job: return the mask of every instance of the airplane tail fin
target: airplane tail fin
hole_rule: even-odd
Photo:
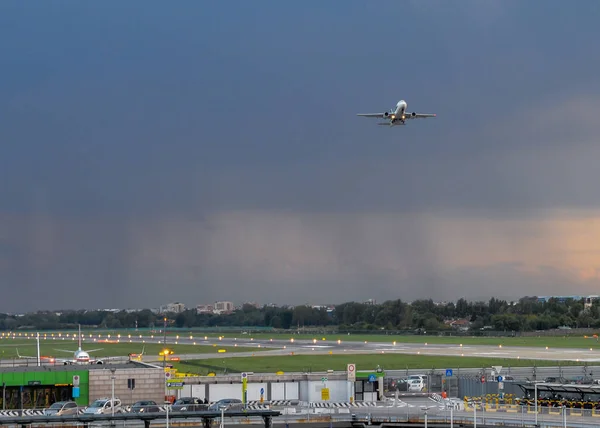
[[[82,345],[81,330],[81,326],[79,323],[78,328],[78,350],[81,351],[82,349]]]

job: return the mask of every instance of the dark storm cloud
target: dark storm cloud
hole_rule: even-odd
[[[526,245],[545,235],[544,245],[560,250],[574,231],[520,226],[518,221],[551,221],[556,210],[598,210],[596,117],[600,108],[600,83],[597,76],[598,2],[578,2],[569,6],[553,1],[517,3],[472,1],[450,6],[438,3],[406,2],[384,8],[364,2],[344,2],[343,15],[335,1],[317,10],[289,3],[208,5],[191,2],[169,7],[159,3],[127,4],[108,2],[92,6],[74,2],[27,7],[17,2],[0,3],[1,65],[4,77],[0,84],[0,286],[5,298],[0,311],[49,307],[154,306],[169,300],[184,300],[189,304],[217,299],[276,301],[336,301],[373,297],[427,297],[499,293],[497,284],[504,283],[507,294],[545,292],[570,282],[587,290],[595,284],[587,272],[596,267],[594,260],[580,257],[562,266],[524,253],[512,259],[505,237],[512,227],[527,233],[512,236],[513,245]],[[388,109],[403,97],[411,110],[439,113],[437,118],[390,130],[354,113]],[[485,248],[501,250],[484,260],[472,261],[480,244],[468,230],[456,237],[444,222],[446,218],[488,218],[490,235]],[[439,248],[444,238],[473,256],[458,260]],[[591,251],[589,241],[578,240],[565,251]],[[532,267],[549,266],[556,274]]]

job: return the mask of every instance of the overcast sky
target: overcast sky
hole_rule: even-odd
[[[27,2],[4,0],[0,10],[0,311],[70,308],[151,307],[178,300],[190,306],[222,300],[302,304],[356,300],[481,298],[555,294],[600,294],[600,85],[598,52],[600,4],[597,0],[467,1],[401,1],[256,2],[60,1]],[[400,98],[408,101],[408,110],[439,115],[390,129],[355,114],[390,110]]]

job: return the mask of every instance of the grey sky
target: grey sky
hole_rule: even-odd
[[[75,1],[31,4],[0,2],[0,142],[0,286],[2,311],[73,307],[142,307],[183,300],[188,305],[219,300],[301,303],[340,302],[348,300],[429,297],[443,299],[559,293],[593,293],[598,289],[599,185],[597,116],[600,109],[597,45],[600,4],[593,0],[567,3],[554,1],[472,1],[453,3],[411,1],[383,4],[355,1],[325,3],[318,8],[285,2],[207,4],[189,1],[171,5],[159,2],[81,4]],[[389,109],[402,97],[411,111],[438,113],[439,117],[388,130],[354,114]]]

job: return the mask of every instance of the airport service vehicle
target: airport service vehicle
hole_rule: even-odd
[[[56,402],[52,404],[49,408],[43,410],[43,414],[49,416],[55,415],[56,416],[72,415],[77,414],[78,410],[78,405],[73,401],[59,401],[61,402]]]
[[[100,398],[102,399],[95,400],[90,406],[85,409],[84,414],[108,414],[112,413],[111,404],[111,398]],[[114,405],[115,409],[115,413],[121,412],[121,400],[115,397],[115,401]]]
[[[386,122],[381,122],[377,125],[393,126],[398,125],[405,125],[405,121],[408,119],[414,119],[423,118],[436,117],[436,114],[430,114],[411,112],[413,113],[407,113],[407,102],[404,100],[400,100],[396,105],[396,106],[388,111],[381,113],[360,113],[356,115],[358,116],[376,118],[389,120]]]

